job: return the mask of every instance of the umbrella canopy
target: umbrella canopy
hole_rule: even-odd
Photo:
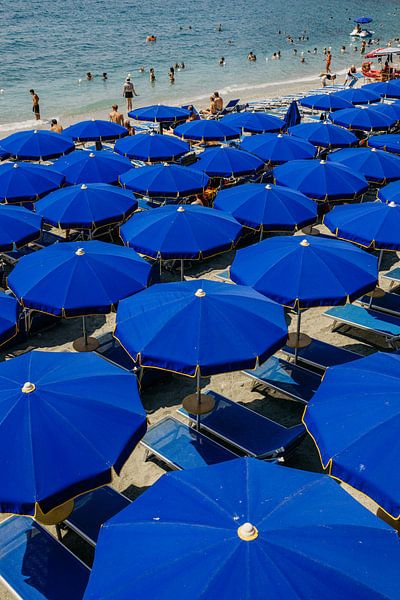
[[[219,147],[207,149],[199,155],[199,160],[191,168],[203,171],[210,177],[228,178],[233,177],[239,177],[256,173],[264,168],[264,162],[254,155],[240,149],[231,147]]]
[[[385,82],[377,82],[364,85],[362,89],[374,92],[382,97],[391,98],[400,98],[400,82],[396,80],[392,80]]]
[[[329,238],[321,238],[314,236],[281,236],[267,239],[259,243],[238,251],[231,268],[231,279],[237,283],[251,286],[259,292],[281,304],[291,308],[303,309],[315,306],[329,306],[342,304],[355,299],[374,288],[377,281],[377,259],[352,244]]]
[[[292,100],[290,104],[283,119],[284,121],[284,129],[285,131],[290,127],[297,125],[301,122],[301,117],[299,109],[296,100]]]
[[[23,246],[30,242],[39,238],[41,233],[42,221],[42,217],[27,209],[19,206],[4,205],[0,205],[0,251],[9,251]]]
[[[390,129],[396,123],[396,119],[371,108],[358,108],[338,111],[329,115],[329,118],[333,123],[351,130],[372,131],[380,130],[382,131]]]
[[[115,224],[125,221],[136,209],[138,204],[132,193],[117,187],[105,184],[83,184],[76,186],[70,186],[51,193],[36,204],[36,212],[43,217],[44,222],[62,229],[92,229],[110,224]]]
[[[75,148],[74,144],[71,139],[65,136],[54,132],[43,130],[30,130],[17,132],[1,140],[1,147],[14,158],[22,160],[49,160],[72,152]]]
[[[400,121],[400,104],[396,102],[397,103],[387,104],[382,103],[376,106],[374,106],[374,110],[375,110],[387,116],[393,120],[397,123]]]
[[[360,105],[380,102],[381,98],[380,94],[370,89],[363,87],[358,88],[354,87],[342,91],[336,92],[333,95],[334,97],[343,99],[349,102],[354,105]]]
[[[106,183],[110,184],[117,183],[120,175],[134,168],[128,159],[112,152],[76,150],[72,155],[59,159],[54,163],[54,167],[59,171],[65,175],[66,181],[69,185],[85,183]]]
[[[219,191],[214,202],[214,208],[229,213],[242,224],[248,227],[265,231],[293,231],[315,222],[317,218],[317,205],[306,196],[294,190],[284,187],[267,184],[246,184]]]
[[[159,104],[140,108],[128,112],[128,116],[133,119],[143,121],[166,123],[175,123],[187,120],[191,113],[186,109],[178,107]]]
[[[16,300],[12,295],[0,292],[0,345],[10,341],[17,334],[18,330],[19,306]]]
[[[199,259],[232,249],[236,244],[242,232],[242,227],[234,218],[229,215],[213,209],[194,205],[163,206],[156,210],[144,211],[136,215],[121,227],[121,237],[124,243],[143,255],[154,258],[167,259]]]
[[[255,133],[278,132],[282,130],[284,126],[284,121],[275,116],[267,113],[259,112],[239,112],[226,115],[221,121],[224,124],[237,130]]]
[[[305,123],[289,128],[289,134],[307,141],[315,146],[329,149],[336,148],[349,147],[358,144],[358,139],[354,134],[339,127],[326,122],[320,122],[313,123]]]
[[[273,164],[281,164],[290,160],[303,159],[309,159],[315,157],[317,152],[316,147],[304,140],[292,136],[281,134],[266,133],[258,135],[245,137],[241,143],[240,148],[249,152],[257,156],[265,162]]]
[[[92,314],[106,314],[115,308],[119,300],[135,293],[146,287],[149,281],[151,266],[132,249],[98,241],[70,242],[55,244],[21,258],[8,278],[8,285],[23,306],[58,316],[71,317]]]
[[[172,136],[167,136],[159,134],[151,133],[149,134],[139,134],[134,136],[130,136],[116,142],[114,149],[118,154],[125,156],[131,159],[141,160],[147,162],[153,162],[175,160],[181,157],[191,149],[189,144]]]
[[[354,172],[349,167],[332,161],[318,160],[296,160],[284,164],[274,168],[273,173],[277,184],[295,189],[312,198],[319,201],[334,201],[348,199],[353,199],[367,191],[368,187],[368,183],[362,175]]]
[[[146,415],[140,401],[135,375],[93,354],[32,351],[0,364],[0,474],[1,480],[0,511],[34,516],[39,511],[45,513],[77,495],[110,482],[112,478],[112,469],[119,473],[129,455],[146,431]]]
[[[204,142],[218,141],[222,142],[240,137],[240,131],[225,124],[220,121],[214,120],[200,119],[198,120],[185,123],[175,128],[174,134],[185,140]]]
[[[373,21],[373,20],[371,17],[367,16],[359,16],[361,17],[356,17],[354,20],[354,22],[361,24],[367,24]]]
[[[132,357],[136,357],[142,367],[156,367],[192,376],[199,374],[206,376],[218,373],[254,367],[265,360],[286,342],[287,328],[282,307],[265,299],[262,295],[248,287],[229,285],[208,280],[190,280],[177,283],[157,284],[134,297],[122,301],[118,308],[115,335]]]
[[[90,120],[81,121],[68,127],[64,130],[64,134],[75,141],[85,142],[90,141],[105,141],[117,139],[127,136],[128,132],[126,128],[118,124],[109,121],[92,119]]]
[[[396,204],[400,205],[400,181],[395,181],[386,186],[379,189],[378,192],[378,199],[385,203],[389,203],[393,202]]]
[[[400,158],[384,151],[373,148],[348,148],[334,152],[328,156],[328,160],[342,164],[361,174],[370,182],[381,184],[400,179]]]
[[[328,368],[321,385],[308,405],[303,420],[319,449],[321,460],[332,476],[348,483],[373,499],[388,513],[396,519],[400,517],[400,485],[399,478],[395,476],[400,448],[399,447],[398,425],[400,413],[400,357],[397,353],[391,354],[379,352],[344,365]]]
[[[0,201],[8,203],[17,203],[36,200],[42,196],[60,187],[65,179],[64,175],[47,166],[25,163],[5,163],[0,165]]]
[[[379,250],[400,250],[400,206],[392,202],[388,204],[377,201],[351,205],[337,206],[329,213],[324,217],[324,224],[339,238],[359,244],[367,248]]]
[[[380,149],[396,154],[400,154],[400,134],[383,134],[375,136],[368,138],[368,146]]]
[[[317,94],[308,96],[304,98],[299,101],[302,106],[309,108],[313,110],[324,111],[330,112],[347,108],[353,108],[352,102],[341,97],[338,94],[334,93],[332,94]]]
[[[209,177],[203,172],[179,165],[169,164],[158,165],[141,167],[134,169],[120,177],[120,182],[122,186],[144,196],[168,198],[176,198],[194,195],[203,192],[209,182]]]
[[[241,458],[209,467],[165,474],[133,503],[102,526],[95,554],[94,566],[84,598],[88,600],[111,597],[116,600],[147,597],[163,600],[174,598],[221,598],[263,600],[275,600],[299,598],[319,598],[334,600],[338,597],[363,599],[395,598],[400,584],[400,578],[397,566],[400,555],[398,539],[395,531],[363,507],[327,476],[287,468],[250,458]]]

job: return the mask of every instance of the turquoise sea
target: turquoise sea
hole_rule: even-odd
[[[355,42],[349,35],[354,17],[364,13],[373,17],[372,29],[383,46],[389,39],[400,35],[399,0],[372,1],[340,0],[293,0],[286,2],[279,0],[237,0],[233,2],[210,0],[187,2],[180,0],[115,0],[109,3],[102,0],[34,0],[28,1],[14,0],[10,3],[0,2],[1,29],[0,34],[0,132],[29,125],[32,116],[29,89],[33,87],[39,94],[43,119],[62,118],[103,112],[105,116],[112,103],[117,102],[125,109],[121,93],[123,81],[129,72],[132,76],[139,96],[135,101],[136,105],[161,102],[206,104],[210,93],[218,89],[225,98],[274,96],[274,86],[282,82],[287,83],[316,78],[324,66],[322,51],[323,47],[332,47],[333,70],[339,72],[354,62],[361,64],[360,54],[353,51]],[[186,68],[176,73],[175,84],[171,85],[168,78],[169,67],[184,61]],[[150,84],[148,72],[153,66],[157,75],[155,85]],[[257,57],[256,63],[249,63],[246,56],[252,50]],[[157,35],[157,42],[152,44],[145,41],[148,34]],[[87,70],[96,75],[93,81],[85,81]],[[280,50],[282,60],[272,60],[272,54]],[[100,75],[105,70],[108,74],[108,81],[102,81]],[[222,56],[227,60],[223,68],[218,63]],[[288,43],[286,35],[294,37],[295,44]],[[346,45],[346,53],[340,54],[341,45]],[[306,63],[299,61],[303,51]],[[308,53],[316,47],[317,54]],[[142,65],[145,73],[138,72]],[[299,40],[302,35],[310,39]],[[297,48],[297,57],[292,51]]]

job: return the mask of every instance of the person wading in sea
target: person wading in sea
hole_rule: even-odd
[[[123,86],[123,95],[126,99],[127,105],[127,111],[133,110],[132,109],[132,102],[133,96],[138,96],[132,83],[129,77],[127,77]]]
[[[39,101],[39,97],[37,93],[35,93],[34,89],[30,89],[30,93],[32,98],[32,104],[33,102],[32,109],[33,113],[35,114],[35,118],[36,120],[40,120],[40,112]]]

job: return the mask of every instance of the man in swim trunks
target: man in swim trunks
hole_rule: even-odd
[[[133,110],[132,109],[132,102],[133,96],[137,96],[138,95],[135,90],[134,86],[129,77],[127,77],[124,84],[123,89],[123,95],[126,99],[127,105],[127,111]]]
[[[31,90],[30,88],[30,92],[32,99],[32,104],[33,102],[32,109],[33,113],[35,114],[35,118],[36,120],[40,120],[40,112],[39,101],[39,97],[32,88]]]
[[[62,134],[63,130],[63,128],[58,122],[56,119],[52,119],[51,122],[50,131],[56,132],[57,133]]]
[[[114,123],[118,124],[122,126],[124,125],[124,120],[123,116],[118,110],[118,105],[114,105],[113,104],[111,113],[109,115],[109,120]]]

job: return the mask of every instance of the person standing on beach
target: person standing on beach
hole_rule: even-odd
[[[32,104],[33,102],[32,109],[33,113],[35,114],[35,118],[37,121],[40,120],[40,112],[39,101],[39,97],[37,93],[35,93],[34,89],[30,89],[30,93],[32,98]]]
[[[127,111],[133,110],[132,109],[132,102],[133,96],[138,96],[132,83],[129,77],[127,77],[123,86],[123,94],[122,92],[123,97],[125,97],[127,104]]]
[[[331,66],[332,56],[330,50],[328,50],[326,54],[326,60],[325,58],[326,68],[326,73],[331,73]]]
[[[57,133],[62,134],[63,130],[63,127],[58,123],[57,119],[54,119],[54,117],[51,121],[50,131]]]
[[[223,110],[223,100],[221,96],[220,97],[219,92],[215,91],[214,94],[214,105],[217,112],[219,112]]]
[[[109,115],[109,120],[114,123],[123,126],[124,124],[124,120],[123,116],[118,110],[118,104],[117,106],[116,104],[112,106],[112,111]]]

